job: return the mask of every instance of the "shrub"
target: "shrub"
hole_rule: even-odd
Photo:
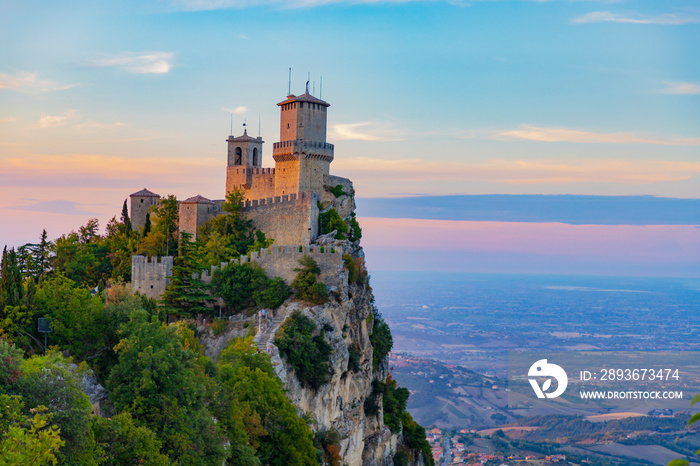
[[[409,395],[408,389],[402,387],[398,387],[395,380],[389,378],[384,386],[383,397],[384,419],[384,424],[388,426],[393,433],[398,433],[401,429],[402,419],[406,409],[406,405]]]
[[[349,222],[347,222],[349,228],[348,237],[349,240],[354,242],[359,240],[362,236],[362,231],[360,226],[356,219],[354,212]]]
[[[261,268],[247,264],[239,264],[233,263],[222,270],[217,270],[212,277],[212,288],[214,295],[222,297],[227,306],[231,308],[236,313],[253,306],[275,308],[282,304],[289,295],[290,291],[288,287],[281,278],[270,279]]]
[[[337,231],[335,238],[340,240],[345,239],[348,232],[348,225],[340,216],[333,207],[326,212],[319,213],[319,231],[321,235],[329,233],[335,230]]]
[[[343,189],[342,185],[336,185],[336,186],[330,189],[330,192],[337,198],[343,195],[347,195],[346,194]]]
[[[360,353],[356,345],[354,344],[348,348],[349,355],[348,360],[348,370],[351,371],[358,372],[361,370],[360,361]]]
[[[361,285],[367,284],[367,271],[364,265],[364,260],[361,258],[354,258],[349,254],[344,254],[343,257],[344,264],[347,269],[349,273],[348,278],[349,283],[355,283]]]
[[[373,370],[376,371],[379,365],[387,356],[393,346],[393,338],[389,326],[378,313],[374,317],[372,334],[370,335],[370,339],[373,349]]]
[[[328,381],[329,373],[329,362],[332,348],[325,340],[324,330],[316,334],[316,326],[314,322],[296,310],[282,325],[276,335],[274,342],[287,362],[293,368],[297,378],[301,384],[317,390]]]
[[[317,304],[321,304],[327,301],[328,297],[328,291],[325,284],[318,282],[317,277],[322,273],[315,260],[308,256],[304,256],[299,262],[301,266],[300,268],[295,268],[294,271],[298,272],[291,285],[296,291],[295,298],[307,301]]]

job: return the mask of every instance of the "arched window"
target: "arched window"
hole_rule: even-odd
[[[257,166],[258,164],[258,149],[256,148],[254,148],[253,153],[253,160],[252,162],[253,166]]]
[[[242,163],[242,151],[240,147],[237,147],[235,150],[235,155],[236,153],[235,160],[235,165],[241,165]]]

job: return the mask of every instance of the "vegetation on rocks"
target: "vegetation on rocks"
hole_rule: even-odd
[[[329,295],[325,284],[318,281],[317,277],[321,274],[321,270],[315,260],[309,256],[304,256],[299,262],[301,267],[293,269],[297,272],[296,278],[292,281],[291,286],[295,291],[295,298],[317,304],[321,304],[327,301]]]
[[[309,318],[295,310],[283,324],[278,331],[274,341],[276,345],[288,364],[293,368],[296,376],[301,384],[317,390],[329,380],[329,360],[332,348],[325,340],[324,330],[317,331],[316,324]]]

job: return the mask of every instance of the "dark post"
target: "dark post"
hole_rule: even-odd
[[[46,355],[47,340],[47,334],[51,332],[51,318],[38,318],[38,332],[44,334],[45,338],[44,355]]]

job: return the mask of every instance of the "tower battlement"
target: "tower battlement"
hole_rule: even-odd
[[[132,278],[131,282],[133,291],[138,292],[150,298],[159,299],[162,295],[166,287],[169,283],[169,278],[172,274],[173,260],[173,256],[155,257],[149,257],[141,255],[134,255],[132,258]]]

